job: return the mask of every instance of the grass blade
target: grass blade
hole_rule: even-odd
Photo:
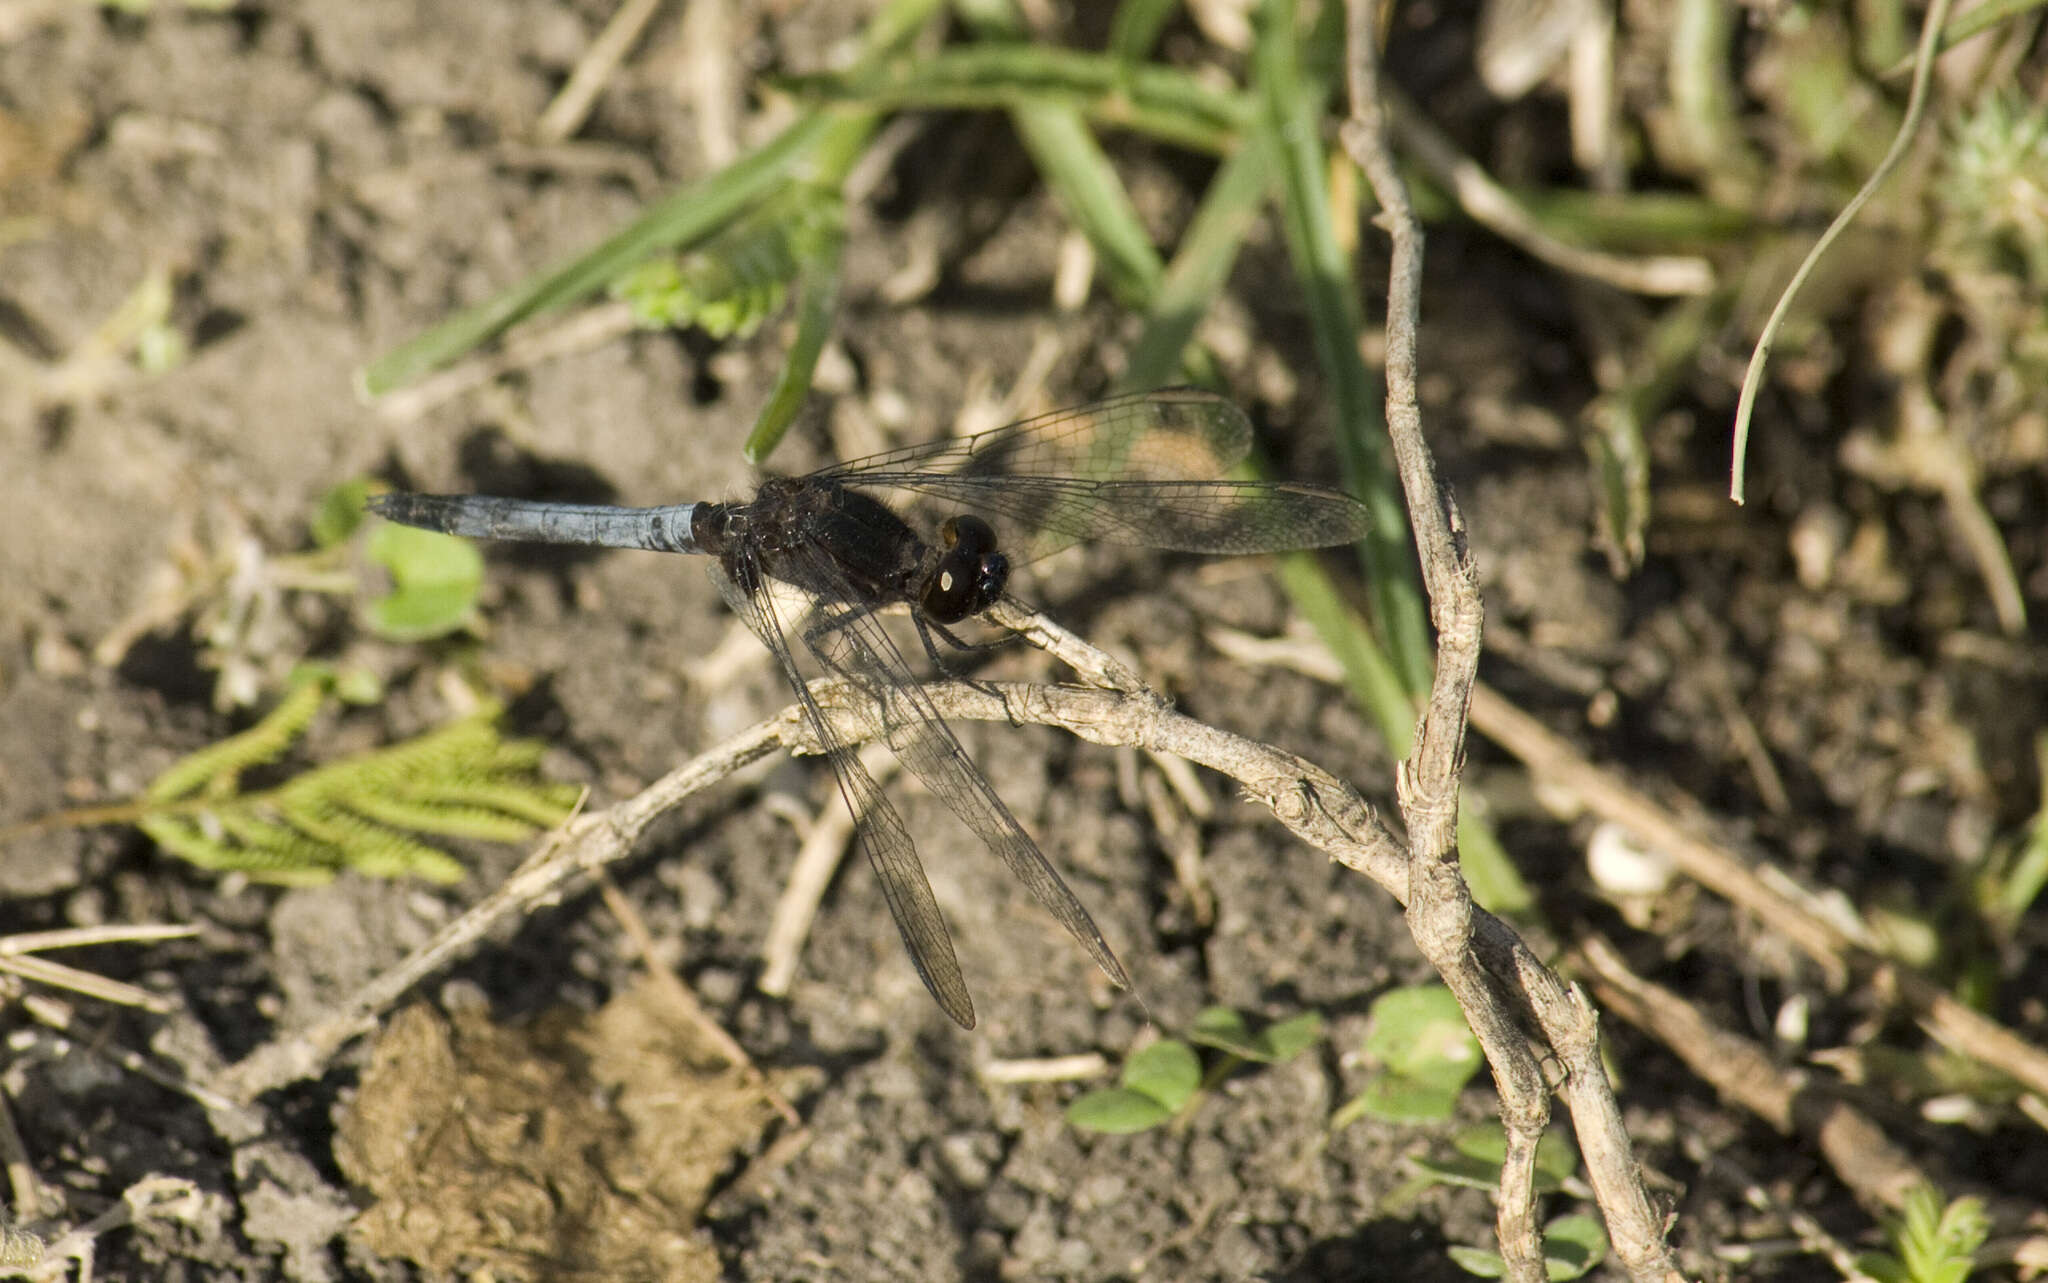
[[[1212,301],[1226,283],[1248,231],[1260,212],[1275,170],[1269,134],[1252,130],[1218,169],[1151,299],[1146,326],[1134,348],[1118,387],[1124,390],[1140,390],[1178,381],[1192,355],[1187,348]]]
[[[449,318],[374,361],[360,373],[360,387],[364,396],[374,399],[456,359],[526,318],[591,294],[651,254],[689,245],[709,235],[781,185],[833,126],[845,124],[843,113],[820,110],[796,122],[771,142],[703,181],[686,186],[653,206],[624,229],[600,245]]]
[[[1242,95],[1219,92],[1180,68],[1129,60],[1105,54],[1023,43],[1020,24],[1006,23],[993,14],[970,19],[983,40],[937,52],[888,75],[853,73],[789,78],[780,83],[791,92],[883,110],[910,108],[1011,109],[1029,103],[1056,105],[1086,114],[1100,122],[1214,154],[1226,150],[1256,115],[1254,103]]]
[[[1361,550],[1377,630],[1409,692],[1427,691],[1432,671],[1429,634],[1403,502],[1385,460],[1380,388],[1357,353],[1363,323],[1347,259],[1335,235],[1324,178],[1326,168],[1318,133],[1329,81],[1304,74],[1298,52],[1296,10],[1291,0],[1268,0],[1261,11],[1254,60],[1256,85],[1281,178],[1282,218],[1288,249],[1308,308],[1315,348],[1329,384],[1346,484],[1371,511],[1374,531]]]
[[[1135,61],[1148,55],[1164,27],[1179,6],[1179,0],[1122,0],[1113,19],[1108,40],[1108,52],[1114,57]]]
[[[844,235],[835,227],[806,260],[798,276],[797,330],[775,387],[744,444],[745,457],[752,463],[759,465],[779,442],[803,406],[820,356],[836,315]]]
[[[773,140],[716,173],[670,194],[602,244],[450,318],[374,361],[358,377],[363,396],[376,398],[456,359],[525,318],[594,293],[651,254],[690,245],[705,238],[792,179],[818,181],[812,165],[820,155],[835,159],[858,151],[876,125],[873,113],[847,108],[823,108],[806,114]],[[926,24],[939,7],[938,0],[895,0],[870,23],[861,66],[877,67]]]
[[[1027,103],[1010,110],[1013,123],[1063,210],[1094,246],[1107,284],[1119,302],[1136,310],[1146,307],[1156,292],[1165,268],[1117,172],[1080,114],[1069,107]]]
[[[1142,309],[1149,304],[1163,274],[1163,264],[1120,178],[1075,105],[1033,99],[1009,104],[1012,122],[1047,185],[1071,221],[1090,239],[1112,292],[1124,305]],[[973,83],[984,85],[1050,75],[1079,58],[1103,73],[1103,86],[1124,82],[1135,69],[1113,60],[1013,42],[1022,26],[995,12],[984,12],[972,19],[985,42],[968,47],[966,65],[982,77]]]

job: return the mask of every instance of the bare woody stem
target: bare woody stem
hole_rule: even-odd
[[[1456,824],[1467,724],[1482,637],[1483,610],[1458,508],[1439,482],[1422,429],[1416,374],[1423,236],[1390,149],[1376,47],[1375,5],[1348,0],[1347,78],[1352,110],[1340,137],[1374,189],[1391,245],[1385,352],[1386,419],[1438,635],[1437,669],[1413,749],[1397,773],[1397,795],[1409,839],[1407,912],[1412,936],[1464,1009],[1493,1070],[1508,1142],[1497,1210],[1497,1233],[1508,1276],[1522,1283],[1540,1283],[1546,1276],[1535,1216],[1535,1147],[1548,1121],[1550,1099],[1525,1030],[1533,1023],[1565,1073],[1561,1084],[1617,1254],[1635,1279],[1664,1279],[1676,1274],[1598,1057],[1597,1023],[1589,1005],[1519,944],[1504,951],[1484,931],[1457,863]]]

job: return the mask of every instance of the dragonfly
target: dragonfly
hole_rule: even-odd
[[[1100,542],[1204,554],[1255,554],[1337,545],[1362,539],[1369,524],[1366,508],[1339,490],[1309,484],[1224,478],[1251,449],[1251,427],[1243,412],[1227,399],[1199,389],[1171,388],[1122,396],[1019,421],[987,432],[902,447],[795,476],[765,478],[747,502],[696,502],[641,508],[468,495],[386,493],[369,500],[373,513],[402,524],[473,538],[701,554],[725,602],[770,651],[798,701],[855,820],[854,841],[872,868],[913,966],[940,1008],[964,1030],[975,1026],[974,1007],[946,926],[905,823],[814,695],[798,662],[799,648],[856,692],[855,728],[879,740],[994,853],[1120,988],[1131,988],[1130,977],[1077,896],[976,767],[876,611],[905,605],[929,658],[945,672],[933,635],[959,649],[981,649],[949,631],[1004,600],[1011,569],[1079,543]]]

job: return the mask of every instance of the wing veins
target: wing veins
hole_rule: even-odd
[[[840,739],[814,698],[784,638],[782,622],[767,590],[749,595],[714,560],[710,574],[731,607],[761,639],[775,657],[826,752],[842,798],[855,818],[854,838],[867,857],[915,970],[941,1009],[962,1028],[972,1029],[977,1024],[972,1001],[946,926],[903,819],[849,746]]]
[[[1131,988],[1131,980],[1084,906],[972,762],[875,613],[857,609],[840,619],[830,634],[844,642],[852,656],[843,658],[828,651],[826,640],[806,632],[803,639],[822,664],[866,692],[878,713],[863,716],[870,730],[1003,861],[1049,913],[1085,948],[1101,970],[1122,988]],[[828,558],[811,553],[816,572],[829,582],[839,574]]]
[[[1013,555],[1019,560],[1031,561],[1076,542],[1103,541],[1173,550],[1244,555],[1354,542],[1366,535],[1367,517],[1363,507],[1342,492],[1299,483],[1250,481],[1100,481],[1049,477],[961,478],[905,473],[862,476],[857,485],[882,485],[953,503],[980,516],[997,514],[1034,533]]]
[[[1105,456],[1125,450],[1175,417],[1182,419],[1178,434],[1185,439],[1200,439],[1210,451],[1206,464],[1215,471],[1229,468],[1249,451],[1251,429],[1241,410],[1225,398],[1197,388],[1170,388],[1118,396],[1025,419],[981,433],[912,444],[836,464],[821,473],[851,484],[867,484],[882,474],[946,472],[983,473],[990,463],[1010,465],[993,469],[1006,475],[1102,474]]]

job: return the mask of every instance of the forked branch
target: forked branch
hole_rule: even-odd
[[[1549,1117],[1548,1093],[1526,1030],[1531,1026],[1562,1071],[1560,1089],[1573,1115],[1581,1149],[1617,1255],[1636,1279],[1677,1277],[1598,1056],[1597,1022],[1589,1005],[1515,939],[1507,949],[1492,933],[1514,933],[1475,908],[1457,862],[1456,823],[1467,724],[1481,643],[1483,610],[1458,510],[1438,479],[1422,429],[1416,378],[1423,238],[1388,142],[1372,3],[1348,0],[1347,72],[1352,114],[1342,129],[1342,143],[1373,187],[1391,243],[1386,339],[1387,423],[1438,635],[1436,674],[1410,756],[1397,773],[1397,796],[1409,837],[1407,910],[1412,936],[1459,1001],[1492,1067],[1508,1141],[1497,1212],[1499,1247],[1509,1278],[1537,1283],[1546,1277],[1533,1193],[1535,1148]]]

